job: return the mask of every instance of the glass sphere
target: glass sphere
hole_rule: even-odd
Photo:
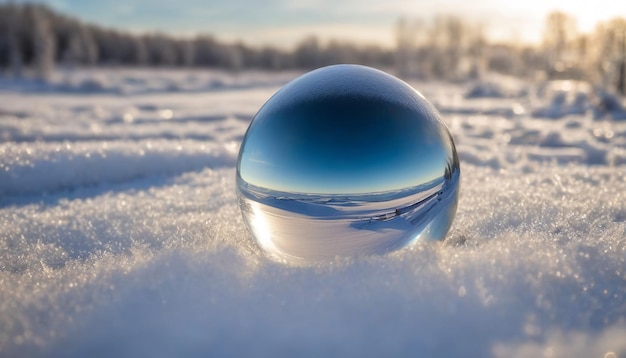
[[[460,171],[458,158],[452,137],[436,110],[421,94],[399,79],[376,69],[357,65],[335,65],[312,71],[290,82],[269,99],[254,117],[241,144],[237,165],[237,191],[244,220],[259,246],[271,255],[283,259],[323,260],[341,256],[377,254],[399,249],[421,240],[443,240],[453,220],[456,211]]]

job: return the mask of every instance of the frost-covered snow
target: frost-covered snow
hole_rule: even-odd
[[[493,84],[412,83],[439,108],[456,141],[462,166],[461,193],[457,218],[445,243],[420,245],[384,256],[341,259],[331,263],[293,266],[268,260],[249,238],[236,203],[234,168],[239,143],[253,114],[292,74],[238,74],[168,71],[83,71],[58,77],[52,85],[0,80],[0,356],[13,357],[305,356],[590,357],[626,357],[626,123],[617,115],[598,116],[597,98],[571,95],[583,108],[554,107],[555,96],[527,84],[520,85],[514,97],[490,90],[468,97],[473,88],[495,88]],[[544,108],[565,113],[538,114]]]

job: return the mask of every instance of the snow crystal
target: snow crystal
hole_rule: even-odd
[[[464,99],[462,86],[437,83],[414,83],[415,87],[440,107],[457,143],[463,171],[458,215],[445,242],[421,244],[387,255],[333,260],[329,263],[294,266],[271,261],[254,245],[242,222],[235,195],[234,168],[238,145],[251,117],[275,90],[281,76],[253,74],[249,82],[214,73],[215,80],[254,83],[225,91],[179,93],[154,85],[143,91],[137,74],[129,70],[110,82],[131,83],[139,87],[128,96],[30,91],[0,93],[0,296],[0,356],[63,357],[102,356],[460,356],[533,357],[542,356],[626,356],[626,306],[626,129],[622,121],[594,120],[590,115],[571,113],[558,119],[527,116],[541,103],[519,98]],[[164,71],[153,73],[160,81],[187,86],[188,76]],[[488,110],[507,107],[513,115]],[[162,118],[161,110],[171,110],[172,118]]]

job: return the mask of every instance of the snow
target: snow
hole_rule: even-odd
[[[626,123],[617,115],[595,116],[595,100],[589,92],[584,113],[567,107],[557,116],[535,116],[536,111],[556,103],[547,91],[533,90],[531,84],[520,84],[521,96],[465,97],[474,84],[411,83],[439,108],[456,141],[462,168],[459,211],[447,240],[441,243],[426,243],[382,256],[359,257],[298,266],[273,261],[260,252],[245,229],[236,200],[234,167],[240,140],[256,110],[293,74],[282,74],[125,70],[91,70],[65,74],[50,85],[0,80],[0,356],[60,357],[201,356],[493,356],[497,357],[626,356]],[[106,78],[104,90],[62,90],[59,84],[96,82]],[[216,89],[211,83],[229,84]]]

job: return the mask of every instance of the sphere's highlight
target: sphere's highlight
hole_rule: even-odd
[[[403,81],[376,69],[355,65],[335,65],[312,71],[285,85],[262,107],[251,122],[241,145],[237,166],[237,191],[244,220],[259,245],[270,254],[279,258],[319,260],[342,256],[384,253],[404,247],[418,240],[443,240],[453,220],[456,211],[460,171],[455,146],[447,128],[432,105],[419,93]]]

